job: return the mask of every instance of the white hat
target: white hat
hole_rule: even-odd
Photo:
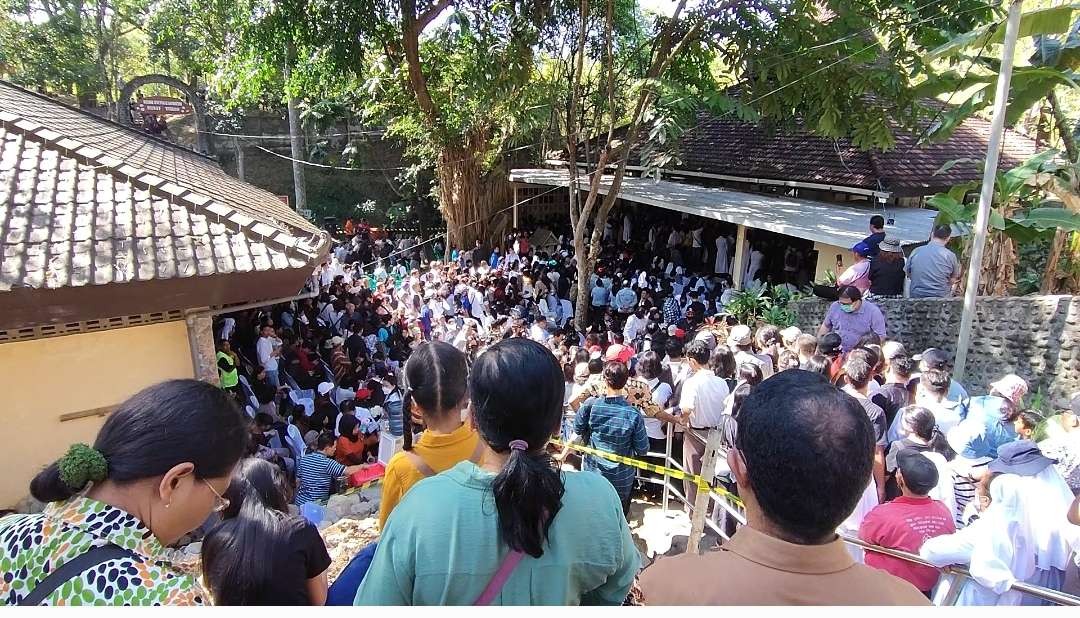
[[[323,382],[318,385],[317,390],[320,395],[325,395],[335,388],[334,384],[331,382]]]
[[[790,326],[780,331],[780,335],[783,341],[793,341],[801,335],[801,331],[798,327]]]
[[[344,340],[341,336],[335,336],[331,338],[331,340],[332,346],[336,347],[341,346],[344,344]]]
[[[745,346],[750,344],[752,339],[750,327],[745,325],[736,325],[729,330],[728,341],[729,345]]]

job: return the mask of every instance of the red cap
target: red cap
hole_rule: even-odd
[[[362,401],[366,399],[371,396],[371,390],[366,388],[359,388],[355,393],[355,397],[357,401]]]
[[[627,346],[619,344],[613,344],[608,349],[606,353],[606,361],[618,361],[628,365],[629,362],[634,355],[633,349]]]

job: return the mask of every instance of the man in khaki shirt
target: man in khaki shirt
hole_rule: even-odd
[[[728,451],[728,462],[745,506],[747,523],[717,552],[660,559],[641,575],[641,586],[648,605],[928,605],[930,601],[911,584],[889,574],[855,562],[834,530],[851,513],[870,479],[874,446],[874,430],[860,404],[816,374],[800,370],[787,370],[763,382],[750,393],[740,411],[734,449]]]

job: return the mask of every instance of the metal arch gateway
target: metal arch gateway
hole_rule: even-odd
[[[208,145],[205,118],[205,101],[200,97],[196,85],[186,83],[174,77],[162,74],[148,74],[136,77],[123,85],[120,94],[117,113],[119,122],[126,126],[132,126],[130,100],[138,89],[145,85],[158,83],[166,85],[184,93],[193,106],[195,119],[196,137],[195,150],[203,154],[208,154]]]

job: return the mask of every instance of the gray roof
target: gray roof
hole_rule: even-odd
[[[777,195],[749,193],[672,181],[625,177],[619,193],[621,199],[756,228],[841,247],[852,246],[867,236],[869,219],[873,214],[882,214],[894,219],[894,224],[886,226],[886,233],[897,238],[903,246],[925,242],[929,237],[936,211],[928,209],[890,207],[884,212],[879,208],[862,208]],[[510,181],[547,186],[569,186],[569,173],[565,170],[543,169],[513,169],[510,174]],[[599,193],[605,195],[610,191],[612,176],[602,176]],[[579,178],[579,186],[588,190],[588,179]]]
[[[16,288],[46,289],[309,267],[323,259],[330,238],[268,192],[226,175],[213,159],[0,81],[0,240],[3,246],[0,293]]]

